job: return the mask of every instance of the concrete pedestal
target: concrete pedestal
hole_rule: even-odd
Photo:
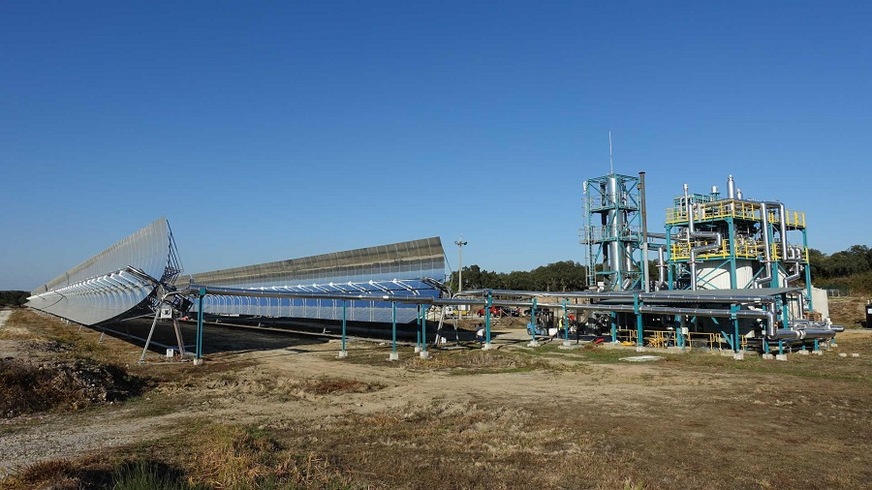
[[[394,361],[399,360],[399,353],[397,352],[391,352],[389,355],[389,359],[390,361]]]
[[[198,359],[195,358],[193,361],[193,364],[196,366],[202,365],[204,360],[202,358]]]
[[[482,346],[482,350],[489,350],[494,349],[493,345],[490,343],[484,343]]]
[[[786,354],[778,354],[774,357],[779,361],[785,361],[788,359],[788,355]]]
[[[539,347],[540,345],[540,343],[539,342],[535,340],[531,340],[527,345],[529,347]]]
[[[338,358],[342,359],[348,357],[348,352],[347,350],[343,350],[338,353]]]
[[[776,357],[772,354],[768,353],[765,353],[761,356],[763,360],[774,360],[775,358]]]
[[[636,346],[635,351],[638,352],[645,352],[646,350],[646,348],[642,346]]]
[[[421,359],[428,359],[429,357],[429,351],[425,351],[424,350],[420,351],[419,355]]]

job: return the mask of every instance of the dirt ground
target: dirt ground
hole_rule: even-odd
[[[645,363],[621,361],[637,354],[635,350],[575,345],[563,349],[559,340],[528,348],[523,331],[514,324],[496,325],[495,350],[483,351],[473,342],[430,351],[430,359],[420,359],[409,345],[399,348],[400,361],[387,361],[391,346],[384,342],[350,341],[346,359],[339,359],[337,339],[208,328],[205,335],[207,357],[203,366],[149,352],[146,364],[137,364],[142,345],[74,326],[27,311],[0,312],[0,357],[22,359],[84,355],[120,365],[149,383],[146,393],[122,402],[97,404],[81,410],[60,410],[0,419],[0,475],[8,474],[0,488],[31,488],[50,463],[62,468],[51,478],[65,478],[81,487],[91,487],[81,468],[97,471],[120,462],[142,460],[172,466],[186,482],[218,488],[872,488],[872,331],[850,329],[837,337],[837,345],[819,356],[790,353],[787,361],[768,361],[752,355],[741,361],[706,351],[685,353],[648,349],[661,359]],[[162,326],[161,338],[172,339],[168,326]],[[137,336],[143,327],[130,324]]]

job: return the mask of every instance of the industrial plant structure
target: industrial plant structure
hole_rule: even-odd
[[[154,315],[153,332],[159,317],[173,319],[180,350],[184,350],[177,319],[185,314],[197,317],[197,358],[201,355],[203,321],[234,318],[239,322],[281,324],[286,321],[341,324],[344,343],[347,322],[392,326],[395,358],[397,324],[417,325],[420,346],[426,355],[426,311],[433,306],[486,306],[484,348],[490,347],[491,306],[529,307],[534,324],[537,309],[549,309],[548,317],[562,316],[566,343],[571,326],[578,338],[584,333],[638,346],[687,347],[701,345],[711,348],[728,348],[739,357],[744,350],[770,351],[809,347],[815,351],[842,329],[828,322],[825,295],[817,296],[811,285],[805,215],[777,201],[745,199],[730,175],[724,196],[715,186],[707,193],[693,193],[686,184],[667,211],[663,232],[648,231],[644,171],[638,177],[613,173],[583,182],[585,222],[579,236],[587,251],[589,288],[585,291],[558,292],[474,290],[455,295],[445,286],[445,253],[438,237],[180,276],[181,266],[168,221],[160,219],[33,291],[27,305],[83,325],[102,325],[130,318]],[[531,344],[540,330],[533,327]]]
[[[644,331],[668,329],[686,333],[695,332],[720,333],[737,351],[740,341],[767,348],[768,342],[798,342],[802,344],[833,337],[840,327],[831,326],[827,318],[826,295],[816,295],[811,284],[805,214],[788,208],[780,201],[746,199],[729,175],[725,196],[714,186],[709,193],[693,193],[686,184],[666,213],[665,232],[649,232],[647,227],[643,171],[638,178],[614,173],[584,182],[585,223],[580,234],[581,243],[587,247],[590,289],[615,293],[609,301],[619,303],[636,302],[631,327],[642,337]],[[620,322],[627,309],[616,307],[609,311],[613,319],[598,323]],[[653,262],[657,270],[656,277],[647,270]],[[594,297],[592,303],[603,303]]]

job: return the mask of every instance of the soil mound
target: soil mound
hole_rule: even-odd
[[[0,418],[9,418],[25,414],[30,414],[53,410],[77,410],[93,404],[108,403],[123,400],[142,393],[145,385],[143,380],[129,374],[121,367],[83,359],[42,361],[30,361],[13,358],[0,359]]]

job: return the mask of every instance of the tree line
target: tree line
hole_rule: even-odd
[[[18,307],[27,302],[27,297],[31,294],[27,291],[7,290],[5,291],[0,291],[0,307]]]
[[[872,249],[864,245],[855,245],[845,250],[828,255],[814,249],[809,249],[809,262],[811,266],[811,274],[815,286],[830,289],[840,289],[844,294],[867,295],[872,294]]]
[[[559,261],[527,271],[513,271],[509,273],[501,273],[482,269],[477,264],[462,268],[463,290],[482,289],[501,289],[560,292],[581,290],[586,288],[587,280],[587,267],[575,261]],[[453,291],[458,291],[458,274],[455,270],[449,278],[449,285]]]
[[[812,275],[813,279],[823,279],[847,277],[853,275],[866,273],[872,271],[872,249],[864,245],[855,245],[844,251],[837,252],[831,255],[827,255],[815,249],[809,249],[809,260],[812,270]]]

